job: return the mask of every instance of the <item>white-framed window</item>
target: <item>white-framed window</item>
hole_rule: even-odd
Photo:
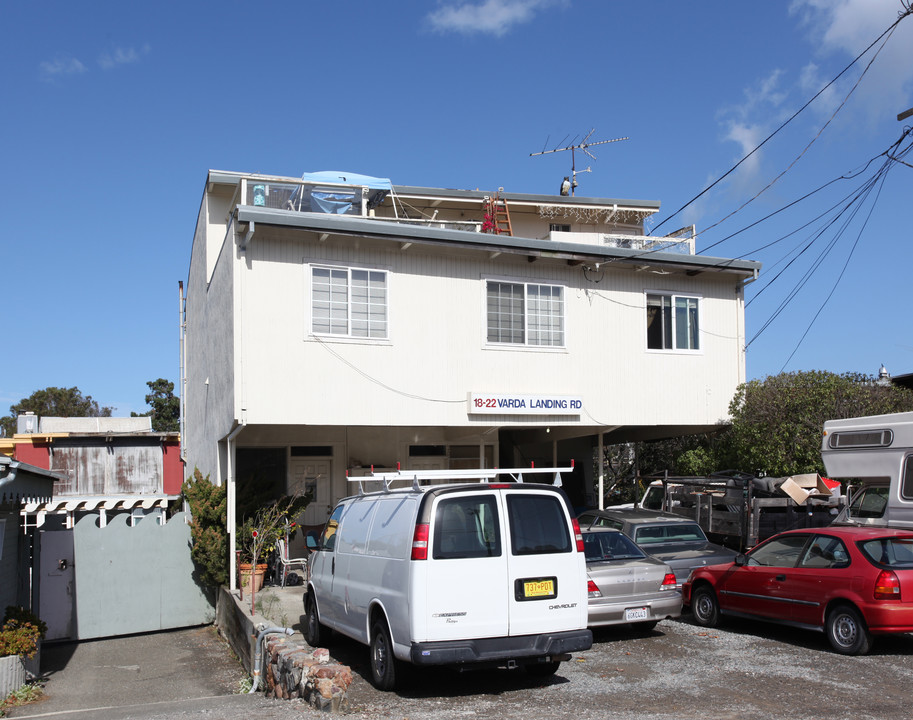
[[[386,339],[388,335],[388,280],[386,271],[354,268],[317,266],[311,266],[311,333],[318,334],[362,338]]]
[[[699,297],[671,294],[647,293],[646,298],[646,324],[648,349],[661,350],[690,350],[695,351],[700,349],[699,309]]]
[[[487,327],[487,342],[492,343],[537,346],[564,346],[564,288],[560,286],[530,283],[523,283],[489,280],[486,285]]]

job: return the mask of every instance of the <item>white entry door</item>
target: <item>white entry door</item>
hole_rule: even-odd
[[[303,515],[298,521],[301,526],[318,526],[323,527],[333,507],[334,499],[332,495],[332,461],[328,459],[302,458],[292,458],[290,462],[289,494],[299,494],[312,493],[312,498]]]

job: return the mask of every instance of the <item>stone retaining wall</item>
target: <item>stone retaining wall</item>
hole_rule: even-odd
[[[332,661],[328,651],[323,648],[314,649],[299,635],[288,636],[271,633],[264,638],[265,658],[261,674],[267,696],[285,699],[301,698],[317,709],[334,712],[347,710],[347,691],[353,680],[350,668]]]
[[[326,711],[341,711],[347,707],[347,691],[352,681],[351,668],[334,662],[325,648],[312,648],[298,632],[290,636],[279,634],[268,634],[262,640],[261,688],[270,697],[287,699],[301,698],[314,707]],[[235,652],[248,673],[253,673],[254,657],[259,628],[275,627],[275,623],[262,616],[250,613],[250,604],[241,601],[224,586],[219,592],[216,611],[216,623],[220,632]]]

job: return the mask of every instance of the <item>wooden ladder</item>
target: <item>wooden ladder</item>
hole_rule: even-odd
[[[488,213],[491,217],[493,224],[493,228],[490,232],[494,234],[505,234],[512,237],[512,227],[508,208],[505,200],[500,197],[500,191],[488,199],[487,204]]]

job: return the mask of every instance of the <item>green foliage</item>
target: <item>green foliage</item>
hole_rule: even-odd
[[[33,657],[37,651],[40,640],[44,638],[47,631],[47,625],[30,611],[18,606],[7,606],[2,624],[0,628],[0,657],[12,655],[18,655],[29,658]]]
[[[84,396],[77,387],[68,388],[48,387],[43,390],[39,390],[10,407],[10,415],[0,418],[0,426],[5,436],[10,437],[15,434],[18,415],[28,412],[32,412],[39,416],[58,417],[110,417],[113,411],[112,407],[102,407],[90,396]]]
[[[718,429],[704,434],[683,436],[646,443],[638,443],[637,448],[639,465],[642,475],[658,475],[666,471],[674,475],[704,475],[727,466],[728,426],[721,425]]]
[[[206,585],[217,587],[228,582],[227,500],[225,487],[212,484],[208,475],[204,478],[201,472],[195,468],[192,476],[182,485],[182,493],[190,508],[191,514],[191,555],[200,571],[202,582]]]
[[[295,530],[294,518],[301,513],[310,501],[310,495],[285,497],[260,507],[251,514],[244,518],[238,530],[237,543],[241,562],[257,565],[276,547],[278,541],[288,532],[291,537]]]
[[[0,718],[6,717],[6,710],[35,702],[41,699],[44,693],[41,685],[33,682],[30,682],[13,691],[4,699],[0,699]]]
[[[780,374],[740,385],[730,405],[731,424],[708,434],[679,437],[656,442],[637,444],[639,469],[643,475],[656,475],[668,470],[672,475],[703,476],[720,470],[737,470],[747,473],[780,477],[802,473],[825,473],[820,455],[822,427],[826,420],[900,412],[913,410],[913,392],[898,386],[877,384],[872,376],[856,373],[835,374],[825,371],[806,371]]]
[[[150,416],[153,432],[178,432],[180,428],[180,399],[174,396],[174,383],[162,378],[152,381],[146,381],[151,392],[145,396],[145,402],[152,408],[146,413],[139,414],[131,411],[131,417]]]
[[[715,457],[709,447],[697,447],[684,451],[677,460],[675,468],[675,473],[679,475],[692,476],[697,476],[708,475],[717,470]]]
[[[824,473],[820,452],[822,427],[826,420],[891,413],[913,410],[913,392],[897,386],[876,384],[873,377],[856,373],[836,374],[824,371],[789,372],[740,385],[730,405],[732,424],[727,439],[727,458],[732,469],[778,477],[801,473]]]

